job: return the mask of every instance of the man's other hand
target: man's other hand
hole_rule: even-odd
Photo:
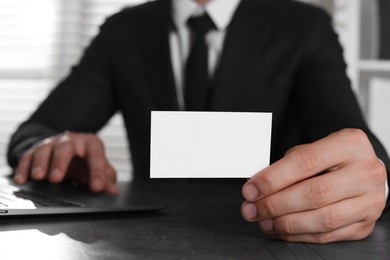
[[[23,154],[15,171],[14,181],[18,184],[23,184],[30,178],[34,180],[41,180],[46,179],[53,183],[59,183],[66,179],[82,183],[88,185],[93,192],[100,192],[104,191],[111,194],[117,194],[116,179],[116,172],[106,158],[103,143],[95,134],[89,134],[65,132],[65,133],[45,139],[35,145]]]

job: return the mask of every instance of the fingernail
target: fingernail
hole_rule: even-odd
[[[273,229],[273,222],[270,218],[269,220],[265,220],[260,222],[260,228],[264,231],[272,231]]]
[[[20,183],[23,181],[23,176],[20,174],[15,174],[14,179],[15,182],[19,184]]]
[[[55,181],[57,181],[60,175],[61,174],[59,169],[53,169],[50,174],[50,180]]]
[[[43,174],[42,168],[38,166],[39,167],[36,167],[33,169],[31,175],[32,173],[32,177],[37,178],[43,177],[42,176],[42,172]]]
[[[256,219],[257,215],[257,209],[255,205],[250,203],[244,205],[242,210],[243,214],[243,217],[247,220],[252,220]]]
[[[254,200],[259,196],[259,192],[255,185],[251,184],[246,184],[248,185],[245,185],[243,192],[244,197],[248,200]]]

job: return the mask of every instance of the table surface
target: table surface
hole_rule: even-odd
[[[169,202],[170,207],[162,211],[145,213],[125,213],[85,215],[18,217],[0,219],[0,259],[157,259],[322,259],[390,259],[390,213],[385,212],[377,224],[373,234],[365,240],[352,242],[341,242],[322,245],[299,243],[289,243],[270,239],[263,235],[255,223],[247,223],[240,217],[240,207],[242,200],[240,193],[241,185],[221,184],[217,181],[210,184],[202,183],[183,183],[172,185],[160,184],[152,195]]]

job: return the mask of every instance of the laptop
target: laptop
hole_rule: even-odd
[[[76,214],[101,213],[126,212],[136,212],[159,211],[169,207],[163,202],[158,200],[159,196],[155,196],[151,195],[154,189],[152,183],[144,182],[118,182],[119,195],[111,195],[103,193],[91,193],[86,186],[77,186],[69,183],[57,184],[53,184],[44,181],[42,182],[30,181],[26,184],[21,186],[15,184],[10,176],[5,177],[0,177],[0,218],[4,216],[41,215]]]

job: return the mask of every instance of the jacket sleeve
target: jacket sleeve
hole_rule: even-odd
[[[109,48],[109,28],[105,25],[103,25],[99,34],[92,42],[85,52],[78,65],[73,68],[71,72],[48,96],[26,122],[22,123],[12,137],[8,149],[7,155],[9,164],[13,168],[17,166],[19,157],[35,143],[45,138],[65,131],[86,132],[95,132],[99,130],[117,110],[115,103],[113,91],[113,86],[111,78]]]

